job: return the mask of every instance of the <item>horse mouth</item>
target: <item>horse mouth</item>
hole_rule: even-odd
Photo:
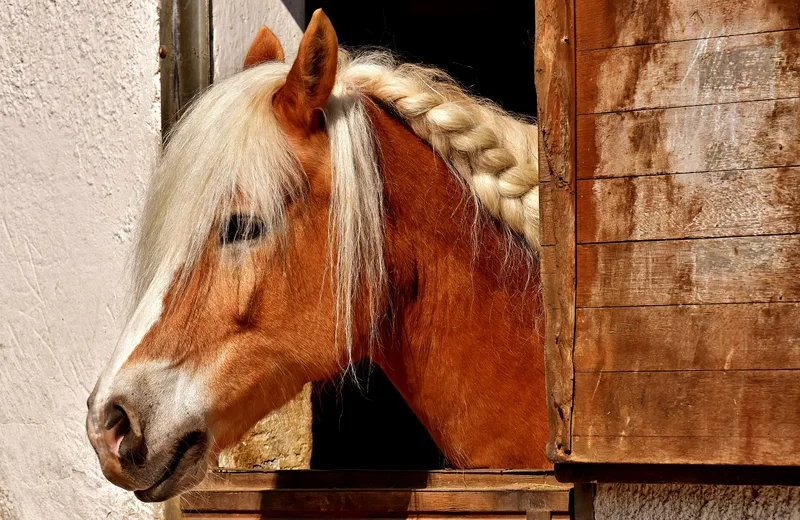
[[[192,432],[183,437],[176,447],[171,461],[163,474],[154,485],[146,489],[135,491],[135,497],[144,502],[158,502],[166,500],[183,492],[199,483],[204,477],[204,467],[203,463],[206,455],[207,439],[205,434],[201,432]]]

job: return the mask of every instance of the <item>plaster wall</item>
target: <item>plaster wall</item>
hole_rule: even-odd
[[[131,494],[113,486],[104,479],[84,431],[86,399],[113,348],[124,321],[126,288],[125,263],[142,201],[143,191],[159,145],[158,0],[4,0],[0,9],[0,279],[0,520],[14,520],[154,518],[153,507],[139,503]]]
[[[620,484],[599,484],[595,501],[595,520],[800,520],[800,488],[794,487],[685,485],[675,484],[647,485]]]
[[[305,26],[305,0],[215,0],[212,4],[214,71],[214,80],[223,79],[240,70],[248,49],[260,27],[267,26],[278,38],[284,49],[287,63],[292,63],[296,56]]]

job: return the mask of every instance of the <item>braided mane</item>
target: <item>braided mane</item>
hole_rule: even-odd
[[[536,126],[520,118],[514,117],[487,100],[477,99],[469,95],[441,70],[407,63],[399,64],[386,52],[372,52],[355,55],[340,50],[339,74],[336,81],[343,90],[352,88],[384,105],[409,126],[416,135],[428,143],[468,185],[472,193],[493,216],[523,237],[533,250],[539,250],[538,138]]]

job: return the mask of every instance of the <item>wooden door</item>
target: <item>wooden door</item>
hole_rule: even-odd
[[[785,465],[800,465],[800,156],[800,3],[796,0],[658,0],[538,0],[537,5],[537,85],[540,100],[544,290],[547,310],[547,356],[551,410],[551,458],[558,462]]]

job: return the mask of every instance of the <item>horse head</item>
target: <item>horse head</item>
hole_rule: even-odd
[[[255,422],[293,397],[305,383],[332,377],[366,355],[387,335],[430,346],[420,332],[439,322],[451,331],[432,334],[459,343],[448,351],[457,356],[460,348],[474,341],[476,357],[493,339],[484,337],[489,320],[495,323],[494,337],[506,345],[533,344],[534,331],[518,324],[532,315],[526,312],[506,323],[497,317],[518,307],[503,291],[527,275],[530,264],[509,268],[509,227],[536,246],[538,218],[534,138],[529,126],[470,98],[438,73],[422,68],[405,70],[386,63],[384,58],[352,62],[339,50],[336,33],[325,14],[315,12],[291,67],[283,63],[283,48],[269,29],[261,29],[247,56],[244,71],[207,89],[174,129],[149,187],[135,257],[135,305],[115,352],[88,400],[87,432],[107,478],[145,500],[162,500],[197,485],[221,449],[237,441]],[[524,464],[531,458],[493,458],[482,443],[464,440],[448,454],[466,464]],[[438,418],[432,407],[417,406],[438,441],[467,430],[468,423]],[[532,360],[510,368],[484,366],[477,381],[528,377]],[[461,308],[463,284],[484,291],[487,310]],[[429,374],[402,388],[407,399],[434,394],[421,385],[439,377]],[[479,222],[489,231],[480,248],[462,234]],[[480,218],[469,192],[504,224]],[[502,428],[502,421],[480,412],[473,416]],[[514,129],[516,138],[504,138],[491,128]],[[437,405],[456,412],[464,399],[459,396],[455,409],[445,399]],[[503,285],[500,265],[517,280]],[[482,265],[475,266],[474,254],[483,247]],[[406,369],[419,365],[407,360],[394,363]]]

